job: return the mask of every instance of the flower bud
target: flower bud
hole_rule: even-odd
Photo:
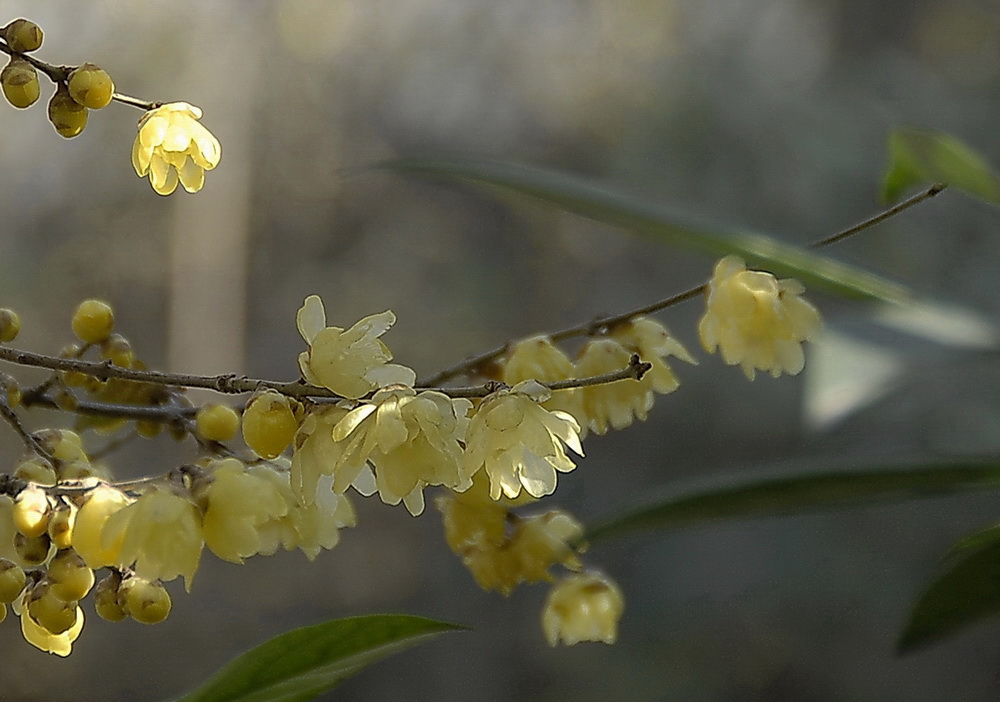
[[[138,577],[133,577],[123,583],[121,588],[124,596],[124,608],[135,621],[146,624],[156,624],[165,620],[171,611],[172,603],[169,594],[163,585],[158,581],[148,581]]]
[[[71,323],[72,329],[77,338],[86,343],[101,343],[108,339],[114,327],[114,317],[112,308],[105,302],[91,298],[81,303],[75,312]]]
[[[240,426],[240,418],[236,411],[229,406],[216,404],[207,404],[198,409],[196,416],[196,422],[197,432],[203,439],[222,442],[232,440]]]
[[[35,622],[46,630],[53,634],[61,634],[68,630],[76,623],[77,615],[77,602],[65,602],[54,595],[49,584],[45,581],[41,581],[29,594],[27,607],[28,613]]]
[[[66,549],[71,546],[72,538],[72,533],[78,509],[73,504],[66,502],[62,502],[53,512],[49,522],[47,531],[53,544],[59,549]]]
[[[266,459],[276,458],[290,445],[298,428],[298,423],[295,418],[289,398],[275,391],[266,391],[250,398],[243,414],[243,436],[248,446],[260,456]]]
[[[120,591],[121,577],[117,572],[113,572],[101,580],[96,586],[93,592],[93,599],[95,608],[99,616],[109,621],[118,622],[127,618],[128,614],[124,608]]]
[[[108,105],[111,101],[115,86],[110,76],[101,68],[91,63],[85,63],[71,72],[68,79],[68,87],[70,95],[78,104],[91,109],[100,109]]]
[[[14,550],[24,566],[33,567],[41,565],[48,559],[52,549],[51,539],[46,532],[37,537],[28,537],[18,531],[14,537]]]
[[[19,315],[11,309],[5,308],[0,308],[0,341],[5,342],[10,342],[14,340],[20,331],[21,325]]]
[[[10,61],[0,74],[0,83],[5,97],[12,106],[22,109],[29,107],[39,99],[40,93],[40,86],[36,71],[33,66],[23,59],[15,56]]]
[[[71,549],[58,551],[49,564],[47,571],[47,579],[50,583],[50,590],[54,596],[65,602],[76,602],[82,599],[89,593],[95,582],[94,572],[86,566],[82,558]]]
[[[14,524],[18,531],[27,537],[32,538],[37,537],[45,533],[48,525],[51,509],[47,495],[43,489],[35,485],[31,485],[19,493],[15,499],[13,514]]]
[[[70,138],[80,135],[86,126],[88,115],[87,108],[74,101],[65,85],[60,85],[48,104],[48,114],[49,120],[59,134],[65,138]]]
[[[21,462],[16,468],[14,473],[15,477],[44,486],[52,486],[56,484],[57,480],[56,472],[47,462],[40,458],[34,457]]]
[[[0,559],[0,603],[11,603],[18,597],[25,587],[26,579],[24,571],[17,565],[11,561],[6,559]]]
[[[21,18],[13,21],[3,28],[2,34],[10,49],[16,52],[30,52],[36,50],[41,46],[43,39],[43,33],[39,26],[30,20]]]

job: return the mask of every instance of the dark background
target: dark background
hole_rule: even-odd
[[[46,122],[44,102],[28,110],[0,109],[0,301],[23,315],[21,347],[54,353],[70,339],[69,318],[79,300],[96,295],[114,303],[120,325],[152,368],[291,379],[301,344],[293,317],[306,294],[322,294],[332,323],[343,325],[391,307],[400,320],[385,339],[400,361],[425,374],[511,338],[638,306],[705,280],[713,262],[523,200],[382,173],[343,177],[344,171],[396,155],[481,154],[562,169],[719,221],[739,223],[803,244],[874,214],[886,135],[892,126],[914,125],[952,132],[1000,164],[1000,15],[993,0],[930,1],[378,0],[46,4],[0,1],[1,21],[28,16],[47,32],[38,56],[53,63],[95,62],[109,70],[121,91],[150,100],[186,100],[204,108],[204,122],[223,143],[223,160],[199,195],[160,198],[130,170],[129,152],[139,111],[117,104],[95,114],[82,136],[64,142]],[[1000,622],[902,660],[892,650],[908,608],[953,540],[1000,517],[995,496],[970,496],[802,517],[745,521],[597,545],[587,557],[619,580],[628,599],[618,644],[548,649],[538,626],[545,586],[524,587],[508,599],[480,591],[444,544],[436,511],[414,520],[402,509],[358,498],[360,526],[311,564],[296,551],[234,567],[206,555],[190,595],[173,582],[174,612],[163,625],[109,624],[92,613],[68,660],[42,654],[23,641],[13,615],[0,628],[5,700],[160,700],[189,689],[242,650],[284,630],[334,617],[388,611],[424,614],[473,626],[375,666],[330,695],[338,699],[465,700],[995,700],[1000,692]],[[885,314],[813,292],[829,324],[825,341],[812,347],[803,376],[753,382],[699,350],[700,366],[680,368],[681,390],[659,400],[648,423],[585,444],[588,454],[551,500],[590,522],[682,481],[783,466],[849,465],[943,454],[996,453],[1000,424],[996,347],[998,210],[948,191],[931,202],[837,247],[834,255],[886,273],[953,307],[909,315],[927,330],[917,335],[887,326]],[[166,439],[116,455],[113,468],[123,477],[160,472],[192,455]],[[660,317],[694,351],[699,304],[691,302]],[[16,462],[20,445],[10,432],[0,442],[6,465]],[[61,421],[40,413],[32,427]]]

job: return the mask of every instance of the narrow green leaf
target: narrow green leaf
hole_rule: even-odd
[[[1000,613],[1000,529],[991,527],[963,540],[944,561],[940,571],[913,607],[897,645],[899,653],[906,654],[940,641],[987,617]]]
[[[893,202],[899,199],[904,192],[912,187],[942,182],[988,202],[1000,205],[1000,179],[982,156],[960,140],[950,135],[938,132],[909,129],[899,129],[891,132],[888,141],[888,164],[882,179],[882,198],[887,202]]]
[[[372,663],[448,631],[462,630],[461,626],[410,615],[370,615],[334,620],[321,624],[293,630],[277,636],[237,657],[196,690],[182,697],[178,702],[295,702],[313,699]]]
[[[749,265],[766,269],[780,275],[795,277],[806,283],[819,285],[843,296],[864,299],[898,302],[907,299],[909,293],[903,286],[860,269],[767,236],[741,228],[705,223],[666,207],[607,190],[586,180],[564,173],[521,165],[486,161],[442,161],[400,159],[377,164],[377,168],[417,174],[441,180],[466,181],[495,187],[534,197],[568,211],[714,256],[733,254],[741,256]]]
[[[611,518],[590,528],[583,538],[592,542],[644,530],[661,530],[676,529],[721,520],[801,513],[880,501],[900,501],[964,491],[983,490],[1000,490],[1000,461],[968,461],[894,467],[869,467],[817,472],[788,472],[783,474],[732,476],[676,492],[661,499]]]

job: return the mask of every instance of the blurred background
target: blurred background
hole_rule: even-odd
[[[111,300],[121,329],[153,368],[292,379],[302,345],[293,318],[305,295],[321,294],[333,325],[392,308],[400,320],[385,339],[401,362],[427,374],[510,339],[638,306],[705,281],[714,262],[521,199],[380,172],[357,175],[356,168],[397,155],[483,155],[562,169],[710,219],[745,225],[804,245],[875,213],[887,130],[906,124],[951,132],[1000,164],[1000,16],[993,0],[867,2],[862,0],[316,0],[69,4],[0,0],[0,22],[28,16],[46,31],[39,57],[55,64],[97,63],[109,71],[122,92],[150,100],[192,102],[223,145],[223,159],[200,194],[160,197],[130,169],[129,153],[140,111],[117,104],[93,114],[83,135],[66,142],[47,124],[44,101],[25,111],[0,107],[0,302],[22,314],[21,348],[54,353],[71,339],[69,315],[86,296]],[[508,599],[480,591],[444,543],[436,510],[414,520],[404,510],[357,499],[361,524],[311,564],[296,551],[234,567],[206,555],[190,595],[173,582],[174,612],[164,625],[110,624],[91,614],[69,660],[27,646],[13,617],[0,627],[4,700],[161,700],[190,689],[239,652],[285,630],[335,617],[386,611],[416,613],[470,625],[474,632],[450,635],[373,667],[328,696],[345,700],[995,700],[1000,692],[1000,620],[918,655],[897,659],[892,647],[910,605],[952,541],[1000,518],[997,497],[979,495],[790,518],[743,521],[598,545],[587,558],[620,581],[628,601],[618,644],[549,649],[538,626],[546,586],[524,587]],[[923,331],[814,291],[829,326],[826,342],[812,346],[804,376],[746,382],[740,371],[700,352],[700,366],[678,368],[683,386],[658,402],[648,422],[586,443],[588,455],[549,500],[591,522],[684,481],[775,466],[844,466],[933,455],[996,453],[1000,434],[1000,365],[996,363],[1000,211],[952,191],[835,248],[833,255],[892,276],[951,307],[917,319]],[[190,448],[165,439],[121,451],[113,465],[122,477],[156,473],[190,457]],[[699,302],[666,311],[660,318],[694,351]],[[20,444],[9,431],[0,442],[0,459],[13,466]],[[39,410],[32,427],[61,421]]]

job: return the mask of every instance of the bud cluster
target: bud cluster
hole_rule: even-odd
[[[37,24],[25,19],[16,19],[0,30],[0,37],[6,45],[11,60],[0,74],[0,85],[8,102],[16,108],[24,109],[34,104],[40,98],[40,88],[36,66],[41,66],[56,85],[56,90],[48,104],[48,119],[59,134],[67,139],[81,134],[87,124],[88,110],[103,108],[110,103],[115,91],[114,83],[106,71],[89,62],[71,69],[48,66],[26,55],[40,48],[44,34]]]

